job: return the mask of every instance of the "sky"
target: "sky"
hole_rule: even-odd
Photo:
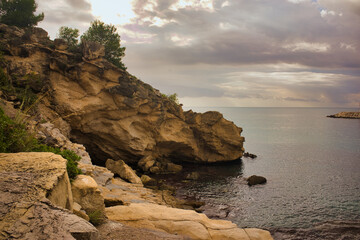
[[[77,28],[83,33],[90,26],[90,22],[96,19],[116,26],[121,37],[121,44],[126,47],[126,55],[123,60],[130,73],[166,94],[177,93],[181,103],[188,107],[359,107],[360,99],[360,0],[191,0],[37,0],[39,12],[44,12],[46,18],[38,25],[49,32],[51,38],[55,38],[58,30],[62,25]]]

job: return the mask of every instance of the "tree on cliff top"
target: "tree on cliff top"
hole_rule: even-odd
[[[35,26],[44,19],[44,13],[37,15],[34,14],[36,10],[37,6],[34,0],[0,0],[0,22],[8,25],[12,25],[23,28],[26,27],[31,27]]]
[[[65,40],[67,43],[69,47],[74,47],[78,44],[79,30],[77,29],[64,26],[61,26],[59,30],[58,37]]]
[[[98,20],[94,20],[96,21],[92,22],[90,28],[81,36],[81,40],[85,40],[90,41],[97,42],[105,46],[105,58],[116,66],[122,69],[126,70],[125,66],[121,60],[123,56],[124,58],[125,52],[125,47],[120,47],[120,35],[116,32],[117,30],[115,26],[111,24],[106,24]]]

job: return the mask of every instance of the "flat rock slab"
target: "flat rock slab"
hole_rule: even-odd
[[[106,240],[137,240],[141,239],[146,240],[191,240],[190,238],[178,235],[173,234],[165,233],[161,231],[157,231],[148,229],[144,229],[136,228],[124,225],[120,223],[112,221],[109,221],[97,227],[99,231],[99,239]]]
[[[233,223],[223,220],[215,220],[209,219],[206,215],[198,213],[194,211],[172,208],[165,206],[147,203],[133,203],[128,206],[118,206],[106,208],[106,214],[110,220],[120,222],[134,227],[145,228],[166,232],[172,234],[177,234],[189,237],[192,239],[201,239],[222,240],[226,239],[247,240],[268,240],[273,239],[268,231],[257,229],[240,229]]]

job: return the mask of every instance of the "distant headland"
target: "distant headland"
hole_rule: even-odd
[[[327,117],[334,118],[341,118],[356,119],[360,119],[360,112],[342,112],[332,115],[327,116]]]

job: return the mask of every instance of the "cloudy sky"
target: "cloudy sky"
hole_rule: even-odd
[[[40,25],[54,38],[60,26],[68,26],[77,28],[84,33],[92,20],[97,19],[116,25],[121,36],[123,46],[127,48],[124,60],[129,72],[167,94],[178,93],[181,102],[187,107],[198,106],[281,107],[285,106],[304,107],[358,107],[360,99],[360,0],[192,0],[37,0],[38,10],[45,13],[45,19]]]

